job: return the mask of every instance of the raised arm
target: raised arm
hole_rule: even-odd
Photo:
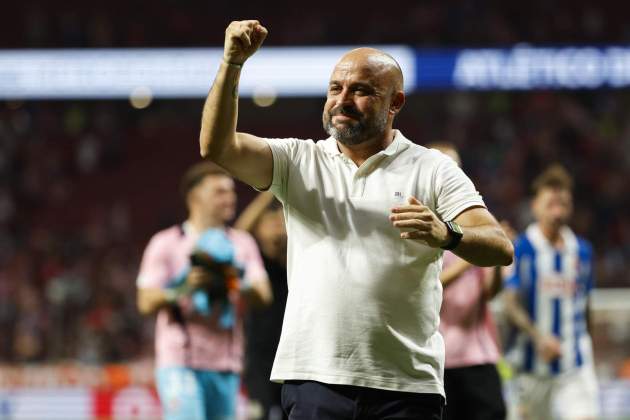
[[[208,95],[203,109],[199,142],[201,156],[210,160],[223,167],[235,177],[252,186],[261,189],[267,189],[272,182],[273,160],[271,150],[263,139],[249,134],[236,132],[238,112],[238,87],[242,68],[247,59],[258,50],[267,35],[267,30],[256,20],[231,22],[225,34],[224,56],[213,85]]]

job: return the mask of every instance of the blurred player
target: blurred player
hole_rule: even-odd
[[[445,420],[471,419],[488,420],[504,420],[506,415],[501,383],[496,367],[500,354],[497,343],[495,326],[488,306],[489,302],[501,289],[502,278],[500,268],[482,268],[474,266],[447,250],[443,257],[443,266],[440,278],[444,288],[443,300],[440,315],[440,332],[444,338],[446,351],[444,377],[447,402],[445,413]],[[461,160],[456,148],[451,143],[434,143],[426,146],[438,150],[450,157],[461,167]]]
[[[156,382],[166,420],[234,419],[239,386],[239,373],[242,369],[243,347],[242,317],[238,310],[241,296],[253,302],[269,303],[272,297],[266,273],[256,244],[248,233],[229,228],[225,224],[234,217],[236,199],[233,179],[218,167],[210,163],[200,163],[190,168],[182,180],[182,190],[189,212],[188,218],[184,223],[159,232],[153,236],[145,250],[138,278],[138,307],[143,314],[157,313],[156,332]],[[226,301],[218,303],[210,293],[209,299],[212,304],[209,308],[199,307],[195,298],[200,290],[221,281],[210,269],[191,264],[191,256],[202,236],[216,231],[224,233],[231,243],[224,244],[225,248],[233,246],[236,262],[245,269],[240,293],[233,290],[226,294]],[[186,273],[183,284],[176,288],[170,287],[182,272]],[[229,307],[237,308],[232,314],[225,311]],[[177,293],[182,289],[190,292]],[[206,315],[203,309],[210,309]]]
[[[269,380],[276,350],[279,342],[287,295],[286,253],[287,237],[282,207],[271,192],[262,192],[245,208],[235,223],[235,227],[250,232],[258,243],[269,278],[274,298],[273,302],[270,306],[257,308],[249,311],[245,320],[246,338],[246,366],[243,380],[246,385],[249,400],[261,404],[263,420],[281,420],[283,416],[281,401],[281,385]]]
[[[506,314],[519,331],[511,357],[521,374],[518,379],[519,406],[525,418],[535,420],[558,419],[595,419],[598,415],[598,393],[593,361],[591,340],[588,329],[588,299],[593,286],[593,256],[591,245],[585,240],[576,236],[567,225],[572,212],[572,178],[561,165],[553,165],[536,178],[533,184],[532,210],[535,220],[516,241],[513,274],[506,280],[505,306]]]

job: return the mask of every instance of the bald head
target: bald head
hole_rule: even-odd
[[[357,69],[363,69],[382,79],[384,82],[392,87],[394,92],[403,90],[404,82],[401,68],[397,61],[390,55],[378,49],[365,47],[354,49],[343,55],[336,65],[335,70],[339,68],[350,67]]]
[[[371,48],[358,48],[348,52],[338,61],[330,77],[327,98],[322,117],[325,130],[338,141],[348,146],[372,141],[384,144],[392,138],[392,128],[393,120],[405,103],[402,72],[397,62],[389,55],[379,50]]]

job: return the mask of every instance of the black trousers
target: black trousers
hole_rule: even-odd
[[[447,403],[445,410],[445,420],[504,420],[506,416],[506,410],[503,398],[501,380],[494,364],[486,364],[467,367],[445,369],[445,388]]]
[[[444,403],[443,397],[438,394],[422,394],[381,390],[377,389],[342,385],[333,385],[312,381],[286,381],[282,389],[282,406],[290,420],[412,420],[441,420]]]

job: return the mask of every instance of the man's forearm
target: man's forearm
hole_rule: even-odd
[[[241,289],[241,297],[245,299],[247,303],[256,307],[269,306],[273,301],[273,294],[270,283],[268,279],[263,279],[265,280],[256,281],[251,284],[251,286],[243,289]]]
[[[507,291],[504,301],[505,313],[512,324],[525,333],[534,341],[539,337],[539,333],[526,311],[521,306],[517,301],[517,299],[513,291]]]
[[[464,234],[460,243],[453,251],[457,255],[474,265],[482,267],[498,266],[502,266],[511,264],[513,256],[513,246],[501,228],[496,224],[492,224],[473,226],[466,226],[462,224]]]
[[[172,296],[171,296],[161,288],[142,288],[138,289],[137,300],[137,306],[140,313],[144,315],[152,314],[173,302]]]
[[[226,149],[224,145],[235,142],[238,110],[238,87],[240,76],[241,66],[230,64],[222,61],[213,85],[208,95],[203,109],[200,136],[200,152],[203,157],[207,157],[213,160],[220,160],[222,152]]]

